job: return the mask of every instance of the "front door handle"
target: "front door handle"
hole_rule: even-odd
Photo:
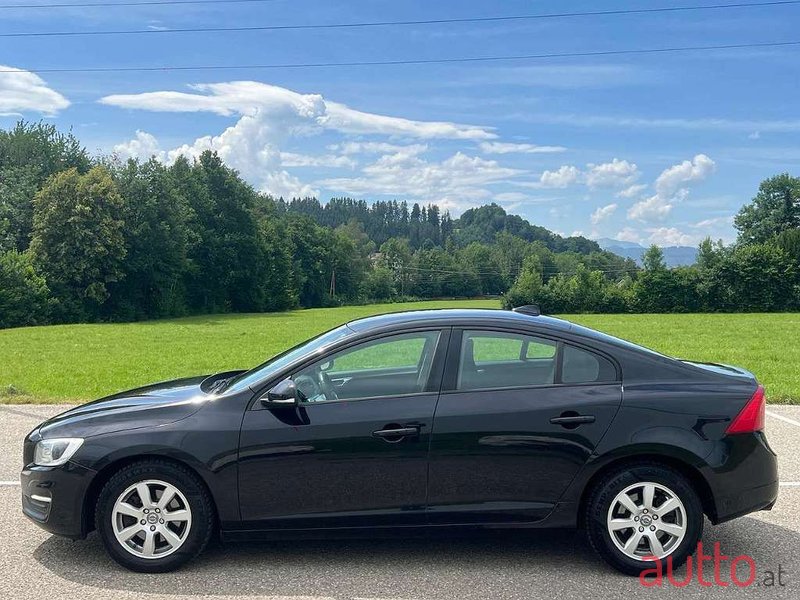
[[[420,427],[414,426],[409,426],[407,427],[391,427],[375,431],[372,434],[373,437],[380,438],[388,442],[398,442],[408,437],[415,437],[420,435]]]
[[[595,423],[596,418],[592,415],[582,415],[572,412],[574,413],[564,414],[558,417],[554,417],[550,419],[550,424],[561,425],[567,428],[573,428],[583,424]]]

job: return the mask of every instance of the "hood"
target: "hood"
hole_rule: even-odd
[[[201,384],[206,377],[193,377],[159,383],[115,394],[72,409],[60,414],[41,424],[38,430],[43,438],[66,437],[89,437],[121,430],[145,427],[155,427],[183,419],[198,411],[212,396],[202,393]]]

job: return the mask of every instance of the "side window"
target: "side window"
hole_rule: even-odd
[[[328,356],[305,368],[293,376],[303,402],[321,402],[361,398],[396,396],[424,391],[430,374],[435,350],[440,336],[439,330],[391,336],[363,343]]]
[[[544,385],[553,384],[555,377],[557,343],[552,341],[527,335],[476,330],[472,331],[463,331],[457,388],[463,390]]]
[[[573,383],[583,383],[615,381],[617,376],[615,367],[610,361],[596,354],[565,344],[563,348],[562,382],[566,384]]]

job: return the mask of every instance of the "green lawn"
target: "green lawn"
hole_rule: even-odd
[[[499,301],[444,301],[322,309],[265,314],[217,315],[127,324],[68,325],[0,330],[0,402],[64,402],[89,400],[112,392],[170,378],[252,366],[295,343],[354,318],[377,313],[411,309],[449,307],[499,307]],[[682,358],[730,363],[753,371],[766,386],[770,402],[800,402],[800,314],[696,314],[688,315],[573,315],[566,318]]]

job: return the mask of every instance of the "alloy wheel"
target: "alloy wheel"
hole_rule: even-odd
[[[666,486],[652,482],[641,482],[629,486],[617,494],[611,503],[607,516],[607,530],[617,548],[628,557],[642,561],[647,557],[664,558],[676,550],[683,540],[687,531],[687,517],[684,505],[678,496]]]
[[[192,523],[192,516],[189,504],[182,492],[172,484],[159,480],[146,480],[131,485],[119,495],[113,507],[111,515],[113,533],[117,541],[125,550],[138,557],[146,559],[158,559],[169,555],[178,550],[187,539]]]

